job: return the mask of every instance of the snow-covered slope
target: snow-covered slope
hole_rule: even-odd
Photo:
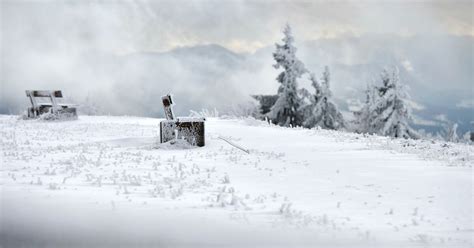
[[[190,149],[160,149],[157,143],[159,119],[131,117],[80,117],[78,121],[60,122],[26,121],[14,116],[0,116],[1,172],[1,245],[5,247],[31,246],[58,247],[135,247],[140,246],[163,247],[260,247],[264,246],[293,247],[365,247],[369,245],[377,247],[472,247],[473,226],[472,211],[473,196],[472,171],[474,149],[470,146],[427,141],[393,140],[387,138],[318,130],[292,129],[277,127],[251,119],[236,120],[210,119],[206,122],[206,147]],[[250,150],[250,155],[228,145],[218,136],[224,136]]]

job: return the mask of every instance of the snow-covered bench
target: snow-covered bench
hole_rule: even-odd
[[[160,142],[163,143],[171,141],[178,139],[182,139],[186,140],[189,144],[201,147],[205,145],[205,131],[204,126],[205,118],[197,118],[183,117],[175,118],[172,108],[173,102],[170,94],[162,97],[162,101],[163,103],[166,120],[160,122]]]
[[[63,96],[61,90],[27,90],[26,95],[30,100],[32,106],[28,108],[27,113],[28,118],[35,118],[43,114],[49,113],[54,115],[58,117],[64,116],[65,117],[77,117],[76,108],[72,107],[71,108],[72,104],[58,103],[57,98],[62,98]],[[46,98],[50,100],[50,102],[38,102],[38,98],[42,99]]]

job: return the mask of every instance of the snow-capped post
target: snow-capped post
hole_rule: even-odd
[[[171,95],[162,96],[162,100],[166,119],[160,122],[160,143],[171,142],[175,141],[179,139],[187,141],[190,145],[201,147],[205,145],[205,130],[204,126],[205,118],[187,117],[175,117],[172,109],[172,105],[174,105]]]
[[[58,103],[56,98],[62,98],[63,96],[62,91],[58,90],[26,90],[26,95],[29,99],[32,106],[27,109],[27,118],[35,118],[41,115],[46,114],[52,114],[46,119],[77,119],[77,113],[76,108],[72,107],[72,104],[64,104]],[[38,103],[35,98],[49,98],[50,102],[48,103]]]

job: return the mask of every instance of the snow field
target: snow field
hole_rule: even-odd
[[[2,239],[5,246],[111,246],[233,246],[240,247],[283,246],[371,246],[390,247],[411,246],[472,247],[473,226],[472,211],[472,147],[460,144],[393,139],[332,131],[282,128],[250,119],[209,119],[206,123],[206,147],[179,150],[158,143],[159,119],[131,117],[95,117],[81,116],[78,121],[54,122],[20,120],[15,116],[0,116],[1,136]],[[250,150],[249,155],[220,140],[221,135]]]

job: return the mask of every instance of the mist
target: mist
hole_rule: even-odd
[[[225,111],[249,102],[252,94],[274,94],[278,86],[275,80],[278,71],[272,67],[273,44],[281,39],[281,29],[286,22],[292,24],[298,50],[297,54],[311,71],[319,74],[325,64],[330,66],[334,80],[332,86],[341,108],[348,109],[347,99],[359,98],[366,84],[377,80],[380,70],[386,66],[399,65],[402,73],[402,80],[412,88],[411,95],[431,115],[440,114],[430,108],[436,106],[469,114],[473,106],[456,107],[473,97],[473,55],[472,2],[442,2],[410,3],[406,2],[374,3],[341,2],[334,4],[281,1],[105,1],[70,2],[66,1],[1,1],[1,85],[0,114],[20,114],[28,104],[24,89],[62,89],[68,102],[95,107],[98,114],[150,116],[155,117],[162,116],[160,96],[169,93],[174,94],[177,115],[187,115],[191,109],[198,110],[204,108]],[[469,128],[469,116],[462,114],[456,121],[463,122],[465,128]],[[304,87],[306,78],[301,78],[301,83]]]

